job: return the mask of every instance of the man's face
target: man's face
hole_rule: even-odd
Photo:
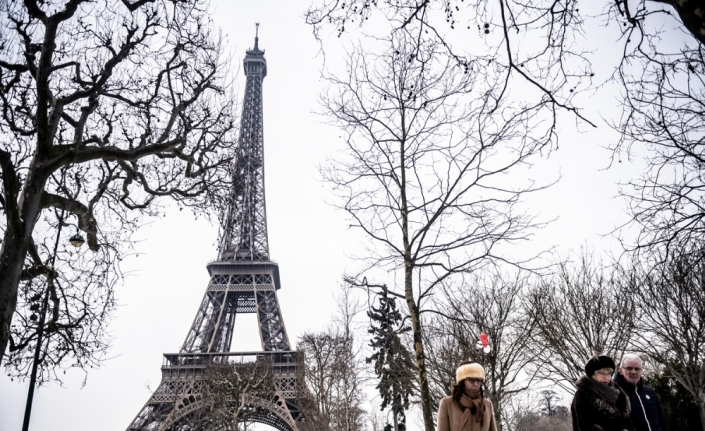
[[[627,359],[623,364],[619,371],[626,381],[632,384],[636,385],[642,377],[642,370],[641,365],[639,360],[633,359]]]

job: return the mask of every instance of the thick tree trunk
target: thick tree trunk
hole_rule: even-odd
[[[30,176],[28,180],[28,185],[23,191],[23,197],[19,199],[21,213],[17,220],[8,220],[8,224],[0,251],[0,365],[2,365],[4,356],[9,343],[11,322],[16,309],[18,287],[32,233],[41,208],[41,199],[43,187],[43,181],[35,179],[33,182]]]
[[[16,309],[17,299],[17,289],[26,250],[22,250],[21,240],[15,235],[11,231],[7,230],[3,240],[3,247],[0,256],[0,365],[9,342],[11,321]]]
[[[19,280],[22,272],[27,251],[27,242],[24,232],[15,232],[8,229],[3,240],[3,247],[0,253],[0,365],[3,363],[3,359],[9,342],[10,334],[10,326],[16,309],[18,288]],[[32,230],[23,223],[23,231]]]
[[[701,421],[701,424],[703,431],[705,431],[705,398],[701,397],[698,401],[699,412]]]
[[[7,225],[4,239],[0,253],[0,366],[9,342],[11,322],[16,309],[18,285],[35,225],[42,208],[42,198],[48,173],[44,172],[45,155],[49,154],[57,128],[50,127],[50,107],[52,98],[48,80],[53,62],[53,54],[56,47],[55,40],[58,26],[61,21],[57,19],[49,19],[44,24],[44,38],[35,76],[37,101],[36,112],[37,145],[28,175],[21,189],[17,174],[10,160],[3,160],[3,173],[3,178],[6,208]],[[75,12],[79,2],[74,2],[63,12],[66,20]]]

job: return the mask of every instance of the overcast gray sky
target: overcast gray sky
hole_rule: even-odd
[[[253,45],[254,22],[260,22],[260,47],[265,50],[269,73],[264,82],[264,123],[267,208],[271,255],[281,266],[282,287],[278,295],[289,337],[292,342],[304,331],[317,330],[327,324],[334,304],[333,296],[343,273],[357,265],[345,256],[360,245],[358,233],[347,230],[345,216],[325,203],[332,198],[327,185],[319,180],[316,166],[339,147],[339,134],[314,113],[322,83],[319,77],[322,60],[317,43],[301,18],[310,0],[266,1],[218,0],[213,1],[214,20],[227,35],[234,62],[240,65],[246,49]],[[54,384],[36,391],[31,430],[124,430],[159,384],[162,353],[179,351],[209,280],[205,265],[216,257],[217,227],[184,211],[168,210],[165,218],[154,220],[139,232],[138,255],[125,265],[131,275],[117,291],[120,306],[111,325],[114,340],[110,359],[98,370],[91,370],[82,388],[83,373],[68,374],[64,388]],[[600,126],[595,130],[583,124],[577,132],[573,119],[565,115],[560,127],[561,149],[533,167],[549,180],[560,175],[562,180],[549,190],[535,196],[526,204],[545,220],[557,218],[527,246],[540,250],[555,245],[560,253],[578,252],[581,247],[619,252],[615,239],[605,235],[615,226],[625,221],[624,202],[616,198],[618,182],[636,174],[634,167],[626,163],[605,171],[610,154],[601,147],[616,137],[602,119],[618,114],[616,95],[609,87],[575,102],[585,108],[584,114]],[[11,382],[7,376],[0,376],[0,431],[20,430],[28,382]],[[260,349],[254,314],[237,321],[233,350]],[[598,51],[610,54],[608,47],[614,46],[609,33],[595,26],[587,28],[587,37]],[[609,68],[612,57],[596,58],[598,75]],[[335,65],[341,50],[329,50],[328,61]]]

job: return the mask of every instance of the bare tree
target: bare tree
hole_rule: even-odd
[[[646,354],[660,365],[668,375],[673,376],[690,394],[698,405],[701,421],[705,430],[705,251],[699,242],[690,247],[671,251],[668,257],[656,256],[642,265],[642,277],[632,283],[627,293],[640,299],[637,303],[642,312],[634,336],[634,343],[637,350]]]
[[[470,360],[482,364],[486,372],[485,386],[488,398],[492,399],[497,426],[500,431],[510,429],[507,416],[512,398],[529,390],[535,383],[534,378],[537,371],[527,372],[527,365],[534,362],[542,351],[534,347],[536,321],[525,312],[520,296],[527,286],[528,274],[503,275],[487,272],[467,278],[462,285],[448,286],[444,289],[445,297],[438,309],[443,311],[429,326],[426,334],[429,347],[428,361],[429,379],[433,382],[434,393],[446,391],[443,396],[447,395],[457,367],[462,360]],[[481,332],[489,336],[490,352],[484,352],[479,344]]]
[[[245,363],[213,363],[208,366],[205,371],[201,393],[192,396],[191,402],[200,403],[201,407],[187,414],[171,425],[169,429],[190,430],[237,431],[246,431],[248,423],[256,418],[261,413],[257,404],[260,399],[269,401],[273,384],[271,372],[271,364],[266,360],[260,358],[253,362]]]
[[[203,396],[207,403],[207,409],[202,414],[202,420],[206,420],[210,428],[237,431],[242,427],[238,426],[254,418],[258,413],[253,400],[258,397],[266,399],[271,393],[273,382],[271,375],[271,365],[262,359],[252,363],[238,364],[212,364],[206,371],[206,383]]]
[[[508,429],[515,431],[572,431],[571,413],[568,407],[558,404],[559,398],[553,390],[549,389],[543,389],[535,387],[531,390],[523,393],[521,397],[516,397],[509,406],[511,411],[510,422]]]
[[[468,71],[493,78],[499,76],[503,84],[495,95],[499,99],[505,98],[513,86],[521,86],[524,92],[529,85],[532,100],[547,102],[541,106],[552,116],[564,110],[591,124],[572,103],[573,97],[593,75],[583,51],[575,49],[576,36],[581,34],[583,20],[576,0],[542,1],[496,0],[403,0],[392,2],[380,2],[365,0],[340,1],[321,0],[313,2],[306,15],[306,22],[312,26],[316,38],[324,45],[323,35],[326,28],[333,26],[339,37],[357,25],[362,29],[369,18],[379,16],[386,18],[391,26],[391,32],[409,32],[415,40],[436,42],[460,67]]]
[[[305,333],[298,339],[297,347],[305,353],[306,381],[316,403],[322,421],[333,431],[361,431],[364,412],[363,405],[363,378],[359,355],[353,348],[354,339],[338,333],[334,329],[330,328],[322,333]]]
[[[323,26],[333,25],[340,36],[356,25],[361,27],[376,13],[388,17],[394,24],[393,29],[416,27],[429,30],[430,37],[442,39],[445,45],[452,48],[452,38],[446,30],[462,30],[464,24],[474,18],[480,24],[489,23],[499,15],[503,18],[504,32],[511,29],[528,32],[539,31],[551,39],[543,46],[536,49],[549,59],[552,50],[561,46],[557,42],[566,43],[571,30],[579,32],[582,21],[577,1],[567,0],[550,0],[527,2],[515,0],[494,2],[490,0],[460,1],[427,0],[423,1],[406,0],[384,3],[367,0],[353,0],[343,3],[333,0],[323,0],[312,4],[306,15],[307,23],[313,26],[315,34],[319,38]],[[684,26],[700,43],[705,43],[705,18],[697,0],[636,0],[637,10],[643,9],[645,4],[661,4],[673,7],[664,11],[670,14],[675,11]],[[629,3],[625,0],[605,0],[605,6],[612,8],[625,18],[632,19],[634,15],[629,12]],[[492,26],[477,26],[486,34],[490,34]],[[507,38],[504,43],[511,44],[522,38],[517,35],[517,40]]]
[[[557,403],[560,398],[554,390],[548,389],[544,389],[539,392],[541,411],[545,416],[554,416],[558,414],[560,410],[559,407],[561,407]]]
[[[493,260],[510,260],[500,250],[502,244],[516,243],[528,239],[536,222],[518,208],[521,197],[542,187],[532,182],[513,181],[511,173],[519,173],[542,151],[549,151],[555,141],[551,123],[544,123],[540,116],[548,101],[518,107],[496,97],[503,85],[502,81],[492,81],[455,66],[455,61],[434,43],[418,46],[412,34],[400,32],[383,42],[385,50],[379,54],[357,45],[349,56],[346,77],[329,76],[330,88],[322,97],[325,112],[344,133],[346,150],[322,169],[322,176],[331,182],[339,196],[340,206],[370,241],[365,257],[367,264],[352,282],[367,286],[379,269],[400,271],[400,292],[390,288],[390,293],[404,299],[409,312],[422,410],[427,431],[433,430],[432,406],[426,370],[421,309],[440,284],[457,274],[469,273]],[[465,97],[472,92],[477,98]]]
[[[617,142],[607,144],[614,152],[614,160],[627,156],[647,159],[643,175],[624,184],[622,194],[630,201],[632,220],[641,230],[637,239],[624,238],[625,246],[634,251],[665,245],[685,243],[693,236],[702,238],[705,233],[702,132],[705,67],[704,61],[705,21],[701,2],[693,0],[607,0],[601,3],[605,11],[601,17],[607,26],[622,33],[618,42],[622,55],[610,78],[624,89],[621,99],[623,107],[621,118],[607,119],[621,135]],[[437,41],[453,55],[459,65],[489,75],[493,74],[482,66],[483,61],[507,77],[507,89],[518,88],[555,101],[553,111],[568,110],[584,120],[572,98],[593,75],[586,50],[595,47],[591,40],[581,41],[584,20],[595,19],[577,0],[470,0],[442,0],[380,2],[364,0],[338,1],[314,1],[305,17],[323,46],[326,28],[335,28],[339,37],[359,26],[367,32],[373,31],[366,23],[369,18],[386,17],[393,31],[410,31],[420,39]]]
[[[334,317],[334,322],[327,328],[320,332],[303,334],[298,339],[297,348],[304,353],[305,363],[305,381],[313,399],[317,418],[317,425],[321,430],[338,431],[362,431],[365,417],[364,403],[365,371],[362,366],[364,362],[360,345],[356,342],[353,319],[363,309],[355,299],[349,286],[344,286],[338,299],[338,312]]]
[[[633,275],[615,268],[607,268],[588,254],[583,254],[577,263],[561,262],[555,274],[538,279],[535,285],[527,295],[525,307],[536,323],[535,337],[537,345],[545,347],[547,354],[541,356],[535,366],[540,372],[541,377],[554,382],[568,392],[574,392],[576,380],[584,374],[584,365],[589,358],[597,353],[619,358],[629,347],[638,315],[635,299],[626,289],[634,280]]]
[[[454,324],[439,316],[435,316],[426,320],[424,334],[424,346],[428,352],[426,356],[427,376],[429,383],[429,389],[433,403],[432,409],[436,412],[442,398],[452,394],[452,386],[455,380],[455,373],[460,364],[475,354],[477,340],[473,333],[462,337],[455,337],[454,332],[447,332]]]
[[[615,1],[608,10],[607,19],[622,30],[623,56],[613,76],[624,88],[622,117],[612,123],[620,133],[620,140],[611,146],[616,157],[645,158],[645,168],[641,176],[624,184],[621,193],[629,200],[632,219],[640,229],[637,241],[624,241],[628,250],[639,252],[646,251],[646,256],[655,256],[651,251],[661,248],[678,250],[684,244],[705,238],[705,183],[703,179],[705,160],[705,147],[702,140],[705,121],[702,105],[705,98],[704,23],[702,14],[698,17],[694,12],[697,1],[643,1]],[[670,4],[678,13],[689,33],[682,30],[681,24],[666,4]]]
[[[88,267],[95,257],[101,262],[99,272],[115,274],[115,268],[105,264],[119,261],[142,215],[158,215],[155,197],[171,196],[180,205],[202,210],[217,204],[227,188],[229,163],[234,147],[234,115],[226,68],[221,59],[220,37],[212,31],[205,0],[101,0],[29,1],[0,3],[4,19],[0,42],[0,168],[2,172],[2,192],[0,198],[2,241],[0,252],[0,356],[4,356],[11,334],[11,324],[23,325],[23,319],[13,320],[18,302],[18,283],[66,269],[65,280],[79,278],[71,269],[86,270],[80,278],[83,285],[95,285],[114,275],[93,275]],[[66,211],[66,221],[75,223],[86,236],[91,253],[74,256],[71,265],[53,268],[46,263],[50,260],[42,233],[53,239],[56,218],[40,225],[50,209]],[[98,307],[110,311],[112,294],[104,290],[90,301],[104,301]],[[41,282],[23,290],[30,293],[19,304],[34,297]],[[28,338],[22,335],[13,345],[20,346]],[[57,320],[56,329],[70,323]],[[59,320],[70,312],[64,311],[58,311]],[[54,304],[51,313],[55,316],[59,306]]]

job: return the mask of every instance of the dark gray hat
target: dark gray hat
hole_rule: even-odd
[[[614,370],[616,369],[615,362],[611,357],[602,355],[603,356],[594,356],[588,360],[585,366],[585,372],[588,377],[592,377],[595,371],[605,368],[610,368]]]

